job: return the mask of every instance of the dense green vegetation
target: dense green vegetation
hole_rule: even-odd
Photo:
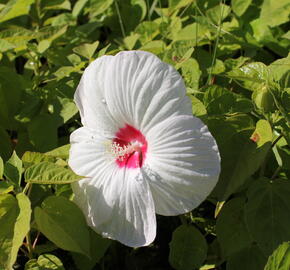
[[[0,0],[0,229],[0,269],[36,269],[174,269],[281,270],[290,268],[290,215],[290,82],[289,78],[290,62],[289,0],[100,0]],[[81,179],[67,167],[69,134],[80,126],[78,111],[73,101],[73,95],[84,68],[94,59],[105,54],[114,54],[122,50],[143,50],[151,52],[172,65],[183,75],[192,104],[193,114],[202,119],[208,126],[218,144],[222,160],[222,170],[218,184],[206,201],[190,213],[177,217],[157,217],[158,224],[157,239],[148,247],[134,249],[126,247],[117,242],[102,238],[87,227],[83,215],[74,203],[70,201],[72,194],[70,183]]]

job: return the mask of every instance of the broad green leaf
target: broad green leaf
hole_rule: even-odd
[[[210,114],[215,115],[228,113],[233,111],[233,106],[234,108],[236,98],[235,97],[233,93],[224,88],[214,85],[208,87],[206,92],[205,92],[203,100],[206,107],[206,109],[209,115]]]
[[[205,259],[207,254],[207,244],[205,239],[203,236],[195,227],[187,225],[181,225],[173,232],[172,239],[170,243],[170,247],[169,260],[171,266],[178,270],[184,270],[198,268],[201,266]]]
[[[26,151],[23,155],[21,159],[23,163],[26,168],[34,164],[39,163],[45,161],[50,162],[54,162],[56,158],[48,156],[43,153],[35,152]]]
[[[56,147],[58,138],[57,137],[57,130],[58,122],[59,120],[51,115],[47,114],[41,114],[32,119],[32,120],[28,125],[28,132],[31,143],[35,146],[36,150],[36,151],[45,152],[50,150]]]
[[[91,59],[96,50],[99,45],[99,41],[97,41],[95,42],[90,44],[86,43],[74,48],[73,51],[78,54],[88,59]]]
[[[30,202],[27,196],[22,193],[19,193],[16,198],[9,194],[0,195],[0,228],[1,226],[0,235],[0,267],[3,267],[5,269],[11,269],[16,259],[19,248],[22,244],[24,239],[30,228],[30,221],[31,211]]]
[[[259,120],[256,124],[256,128],[251,137],[251,140],[255,142],[256,143],[258,147],[260,147],[267,143],[271,142],[273,137],[272,130],[270,123],[266,120],[262,119],[263,120]]]
[[[17,155],[15,151],[13,151],[13,153],[9,160],[5,163],[4,170],[4,174],[7,179],[8,179],[17,186],[20,186],[22,173],[23,169],[22,168],[22,162],[20,158]]]
[[[48,184],[63,184],[75,182],[81,180],[83,177],[75,174],[72,170],[47,161],[43,161],[43,162],[38,163],[31,166],[25,171],[25,180],[27,183]]]
[[[217,237],[220,244],[222,248],[224,256],[228,258],[231,255],[247,247],[251,244],[251,240],[244,220],[244,210],[245,198],[238,197],[240,198],[235,198],[226,203],[223,207],[220,213],[219,213],[216,225]]]
[[[243,15],[248,8],[252,1],[253,0],[231,0],[231,5],[234,12],[236,14],[239,16]]]
[[[23,79],[12,69],[8,68],[2,65],[0,68],[0,125],[5,128],[9,130],[15,129],[16,123],[14,117],[19,107],[22,93],[24,86]]]
[[[266,112],[272,111],[276,108],[275,107],[274,99],[270,91],[269,86],[265,85],[266,84],[261,84],[261,86],[256,88],[253,93],[252,95],[252,99],[257,107],[257,108]]]
[[[278,164],[284,167],[283,168],[290,170],[290,151],[289,147],[285,146],[283,147],[277,147],[277,150],[279,154],[281,160],[281,164]]]
[[[207,10],[206,13],[206,14],[211,20],[214,24],[218,25],[230,14],[231,10],[231,9],[228,5],[222,4],[220,4],[212,8]]]
[[[14,18],[19,16],[28,14],[30,9],[31,4],[34,3],[35,0],[9,0],[5,7],[0,13],[0,22],[3,22]]]
[[[113,0],[90,0],[90,10],[89,8],[90,13],[90,17],[92,18],[97,16],[103,13],[113,4]]]
[[[75,17],[79,17],[78,16],[81,12],[86,4],[89,0],[78,0],[75,4],[72,11],[72,15]]]
[[[260,269],[262,270],[265,265],[266,261],[266,258],[257,246],[253,245],[243,249],[240,251],[235,253],[228,259],[226,269],[229,270],[256,270]]]
[[[42,1],[42,9],[45,10],[59,10],[63,9],[65,10],[69,10],[71,9],[71,5],[69,0],[50,0],[48,1]]]
[[[246,117],[232,117],[225,121],[218,121],[214,119],[210,120],[208,123],[210,130],[217,141],[221,156],[222,163],[221,164],[222,168],[219,181],[214,190],[214,196],[217,196],[219,201],[224,201],[232,194],[238,191],[238,190],[246,181],[251,175],[255,173],[264,161],[265,158],[271,145],[271,141],[265,142],[265,138],[261,139],[264,143],[263,145],[259,146],[252,140],[250,138],[254,131],[251,126],[245,127],[241,127],[248,122],[242,122],[248,118]],[[237,127],[233,126],[237,124]]]
[[[289,21],[290,7],[290,2],[287,0],[278,0],[280,1],[272,0],[264,0],[263,3],[261,11],[261,19],[263,19],[265,24],[267,24],[272,27],[276,26]]]
[[[95,232],[91,229],[90,230],[90,260],[88,257],[78,253],[73,253],[73,259],[75,263],[79,268],[79,269],[86,270],[91,270],[101,259],[102,258],[109,247],[111,243],[111,239],[104,238]]]
[[[4,165],[3,160],[0,155],[0,179],[4,178],[3,177],[4,169]]]
[[[181,64],[182,75],[183,75],[186,85],[191,88],[195,90],[198,90],[199,88],[199,82],[201,74],[201,71],[200,71],[198,62],[194,59],[192,57]]]
[[[12,153],[12,147],[11,140],[9,136],[5,130],[0,126],[0,155],[4,160],[8,160]],[[1,92],[1,88],[0,90]]]
[[[14,186],[13,185],[6,181],[0,180],[0,194],[4,194],[9,193],[14,190]]]
[[[272,181],[265,178],[261,178],[255,182],[247,192],[248,200],[247,204],[245,206],[245,211],[246,223],[250,233],[265,255],[268,256],[282,243],[290,239],[290,220],[288,215],[290,207],[290,199],[289,195],[290,189],[290,185],[289,181],[283,180],[279,180]]]
[[[289,270],[290,268],[290,242],[285,242],[278,247],[268,259],[267,263],[264,269],[265,270]]]
[[[36,223],[38,228],[48,239],[54,243],[59,247],[65,250],[81,253],[85,255],[85,256],[89,256],[90,252],[90,240],[89,231],[84,217],[81,211],[74,203],[63,197],[49,196],[51,197],[46,198],[40,207],[36,207],[34,212],[35,218]]]
[[[255,62],[253,63],[247,64],[237,69],[233,69],[233,70],[227,73],[228,77],[238,80],[242,81],[243,86],[248,89],[252,91],[253,91],[258,88],[259,88],[266,83],[269,77],[269,72],[268,67],[264,64],[260,62]]]
[[[179,31],[173,36],[173,41],[186,40],[191,40],[195,42],[197,44],[200,40],[200,39],[210,35],[210,32],[208,28],[204,25],[202,25],[198,23],[195,23],[188,25],[183,28]]]
[[[39,256],[38,259],[32,259],[28,261],[25,265],[25,269],[24,270],[65,270],[61,261],[55,256],[51,254],[43,254]]]
[[[47,155],[53,157],[65,159],[68,159],[69,156],[70,144],[66,144],[66,145],[61,146],[57,148],[45,153],[45,155]]]
[[[206,109],[203,103],[198,99],[194,96],[191,95],[190,97],[192,104],[192,111],[193,115],[198,116],[196,117],[201,117],[206,115],[207,113]]]

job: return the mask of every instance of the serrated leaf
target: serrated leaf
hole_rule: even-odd
[[[22,245],[25,236],[28,232],[30,228],[30,221],[31,211],[30,202],[27,196],[23,193],[19,193],[16,198],[9,194],[0,195],[0,228],[1,226],[0,235],[0,267],[4,267],[4,269],[11,269],[16,259],[19,247]]]
[[[90,241],[88,228],[84,217],[81,211],[74,203],[63,197],[49,196],[51,197],[46,198],[40,207],[36,207],[34,213],[38,229],[51,241],[61,248],[65,250],[76,252],[83,254],[87,257],[90,252],[90,247],[89,245]]]
[[[51,254],[43,254],[39,256],[38,259],[32,259],[28,261],[25,265],[25,269],[24,270],[65,270],[61,261],[55,256]]]
[[[25,172],[25,180],[27,183],[48,184],[63,184],[75,182],[80,180],[84,177],[78,175],[74,173],[71,169],[65,168],[54,163],[44,161],[33,165],[28,168]]]
[[[17,186],[20,186],[22,173],[22,162],[20,158],[17,155],[15,151],[13,151],[13,153],[9,160],[5,163],[4,170],[4,174],[7,179],[8,179]]]
[[[268,256],[282,243],[290,239],[290,221],[289,217],[290,201],[289,195],[290,191],[290,185],[289,181],[283,180],[279,180],[272,181],[265,178],[261,178],[253,184],[247,193],[248,201],[245,207],[245,211],[246,223],[250,233],[265,255]]]
[[[207,244],[203,236],[195,227],[186,225],[181,225],[173,232],[172,239],[170,243],[169,261],[172,266],[173,267],[178,270],[185,270],[189,269],[198,268],[201,266],[205,259],[207,254]]]
[[[265,270],[289,270],[290,268],[290,242],[285,242],[278,247],[268,259],[267,263],[264,269]]]

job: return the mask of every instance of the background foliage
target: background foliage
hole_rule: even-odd
[[[288,0],[113,0],[0,0],[0,229],[0,269],[73,269],[168,269],[287,270],[290,266],[290,186],[289,178],[290,174],[290,84],[289,80],[290,58],[288,54],[290,43],[289,20],[290,4]],[[180,217],[157,217],[158,231],[156,241],[147,248],[132,249],[110,240],[104,239],[87,227],[83,215],[74,203],[70,201],[72,193],[69,183],[81,179],[67,167],[69,134],[80,126],[78,111],[72,98],[83,70],[92,60],[104,54],[114,54],[121,50],[139,49],[152,52],[175,67],[185,79],[188,94],[192,101],[193,114],[201,118],[208,126],[217,141],[222,159],[222,171],[218,184],[208,199],[192,212]]]

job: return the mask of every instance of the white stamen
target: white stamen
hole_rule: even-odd
[[[108,143],[110,142],[106,142],[107,148],[107,152],[109,152],[117,159],[121,161],[123,161],[126,155],[132,154],[132,153],[141,151],[142,143],[141,143],[137,141],[132,141],[134,142],[129,143],[126,145],[121,146],[119,143],[114,142]]]

